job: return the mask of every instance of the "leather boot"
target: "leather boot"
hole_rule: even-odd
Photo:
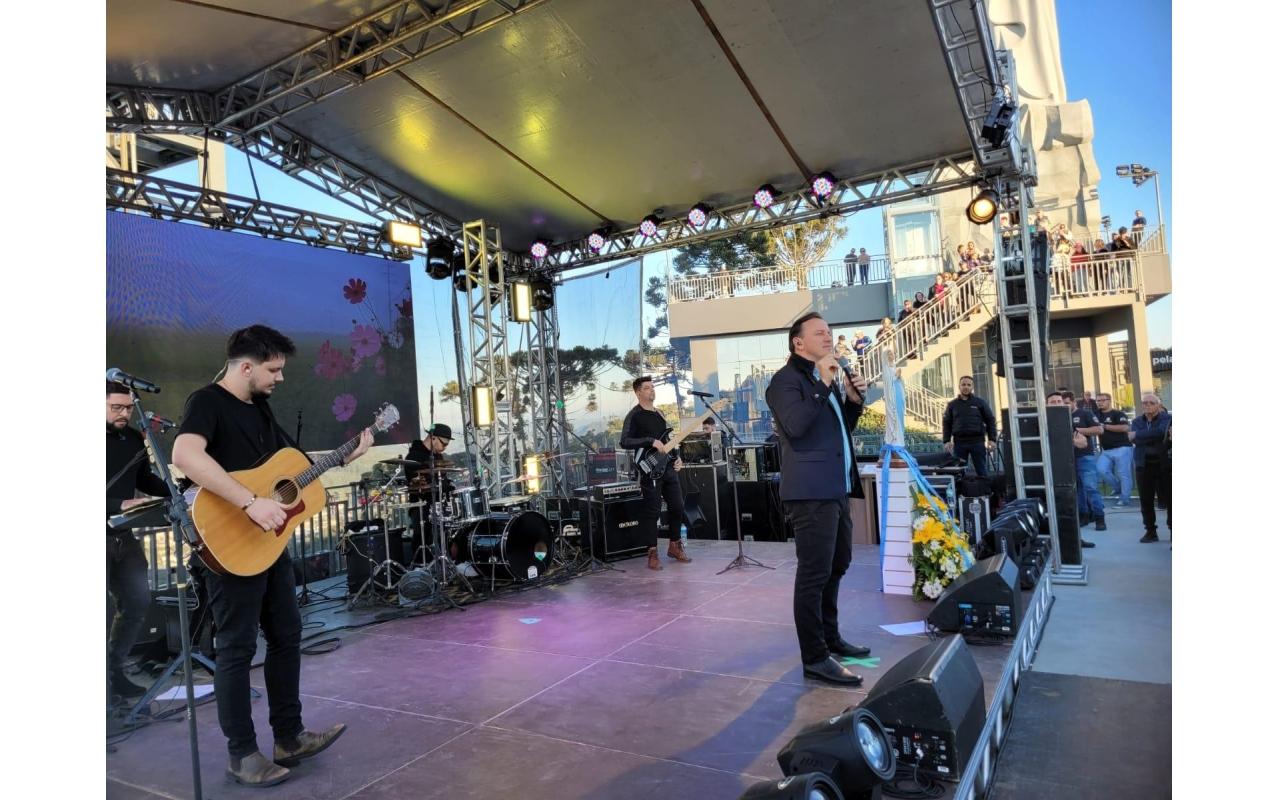
[[[346,729],[346,724],[339,723],[320,733],[304,730],[291,742],[283,742],[277,741],[274,747],[274,760],[277,764],[290,767],[294,766],[302,760],[313,756],[323,751],[339,738]]]
[[[648,558],[647,567],[652,570],[662,570],[663,568],[659,560],[657,548],[656,546],[648,549]]]
[[[262,788],[276,785],[287,779],[291,774],[290,770],[272,763],[259,750],[237,761],[233,758],[227,769],[227,776],[241,785],[256,788]]]
[[[687,554],[681,540],[677,539],[672,539],[669,543],[667,554],[669,558],[682,562],[689,563],[692,559]]]

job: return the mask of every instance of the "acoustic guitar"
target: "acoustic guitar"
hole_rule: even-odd
[[[257,467],[228,473],[259,497],[271,498],[283,505],[287,520],[273,531],[265,531],[240,508],[211,492],[193,486],[184,494],[196,528],[198,543],[192,548],[208,568],[221,574],[250,576],[262,573],[278,559],[297,527],[323,510],[327,501],[325,489],[317,480],[324,472],[341,464],[359,445],[359,435],[338,448],[321,456],[313,464],[300,449],[282,448]],[[370,429],[374,436],[397,424],[400,418],[398,410],[394,405],[386,404],[380,408]]]
[[[669,463],[673,460],[671,454],[684,438],[699,429],[709,412],[690,421],[665,443],[668,445],[668,452],[664,453],[649,445],[633,450],[632,457],[639,477],[645,477],[656,481],[663,475]],[[728,406],[729,399],[725,398],[711,405],[712,409],[718,413]],[[671,433],[672,429],[668,428],[664,431],[663,436]]]

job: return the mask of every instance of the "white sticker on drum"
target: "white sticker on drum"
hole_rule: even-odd
[[[538,575],[538,571],[536,566],[530,566],[527,571],[527,577],[530,579],[535,579]]]

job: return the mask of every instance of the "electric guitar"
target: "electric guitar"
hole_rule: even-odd
[[[326,471],[341,464],[359,445],[360,435],[311,463],[305,454],[295,448],[282,448],[257,467],[228,473],[258,497],[271,498],[283,505],[287,520],[273,531],[265,531],[238,507],[213,493],[193,485],[183,496],[190,507],[198,539],[193,549],[207,567],[217,573],[250,576],[260,574],[273,564],[287,545],[294,530],[306,520],[320,513],[326,506],[326,491],[316,479]],[[384,432],[399,422],[400,416],[395,405],[385,404],[380,408],[370,429],[374,435]]]
[[[667,441],[668,452],[659,452],[652,444],[632,450],[632,458],[638,473],[638,477],[646,477],[656,481],[663,475],[672,458],[671,452],[689,435],[699,429],[706,415],[701,415],[690,421]],[[711,407],[714,411],[719,412],[729,404],[728,398],[715,402]],[[671,433],[672,429],[668,427],[662,435],[665,436]]]

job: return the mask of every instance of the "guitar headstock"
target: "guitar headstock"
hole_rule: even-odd
[[[388,403],[384,403],[380,408],[375,417],[371,430],[375,435],[384,432],[399,423],[400,419],[400,413],[395,405]]]

